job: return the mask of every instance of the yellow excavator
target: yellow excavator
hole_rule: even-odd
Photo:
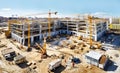
[[[40,48],[41,55],[42,53],[41,58],[46,58],[47,57],[46,44],[46,38],[44,38],[44,41],[43,46],[42,46],[37,43],[36,42],[36,46],[39,50]]]

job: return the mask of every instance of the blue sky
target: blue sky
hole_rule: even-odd
[[[120,0],[1,0],[0,3],[0,16],[3,15],[7,15],[5,16],[12,14],[26,14],[38,12],[40,13],[41,12],[45,12],[49,11],[49,9],[52,11],[56,11],[60,14],[62,15],[63,13],[63,15],[68,14],[74,14],[89,13],[104,14],[106,14],[116,16],[120,16],[120,8],[119,10],[120,4]]]

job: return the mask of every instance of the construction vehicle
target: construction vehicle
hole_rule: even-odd
[[[54,70],[61,65],[62,61],[62,59],[57,59],[49,63],[48,68],[48,72],[52,70]]]
[[[1,52],[3,56],[6,60],[13,60],[14,57],[16,57],[16,55],[15,51],[11,48],[9,48],[1,50]]]
[[[83,38],[83,36],[78,36],[78,40],[82,40]]]
[[[39,48],[41,53],[42,53],[41,59],[42,58],[46,58],[47,57],[46,46],[46,38],[44,38],[44,40],[43,47],[37,43],[36,44],[37,48]]]
[[[15,58],[14,56],[14,60],[15,64],[20,64],[26,62],[26,57],[23,56],[19,54],[19,56],[18,54]]]

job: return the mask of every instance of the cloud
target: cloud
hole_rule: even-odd
[[[0,16],[10,17],[10,16],[14,15],[18,17],[48,17],[48,14],[45,14],[41,15],[43,14],[38,15],[36,15],[39,13],[46,13],[46,10],[22,10],[7,8],[3,8],[1,9],[0,10]],[[71,14],[61,13],[56,14],[58,15],[54,15],[54,14],[50,16],[53,17],[70,17],[75,18],[73,17],[78,17],[79,14],[79,17],[83,17],[83,15],[86,19],[86,17],[89,13],[75,14]],[[111,16],[107,13],[103,12],[94,12],[96,13],[91,13],[90,15],[98,17],[102,17],[101,18],[103,17],[106,18],[107,16],[107,18]],[[31,14],[36,14],[35,16]]]
[[[108,13],[104,12],[96,12],[91,14],[94,16],[104,18],[108,18],[112,16]]]
[[[3,8],[0,10],[5,11],[11,11],[13,9],[9,8]]]
[[[102,12],[95,12],[94,15],[104,15],[108,13]]]

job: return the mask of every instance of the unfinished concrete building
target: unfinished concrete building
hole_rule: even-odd
[[[50,31],[51,30],[50,36],[55,36],[59,34],[72,34],[76,36],[82,36],[86,38],[89,38],[89,25],[88,20],[83,20],[85,19],[81,20],[69,19],[68,20],[61,19],[57,20],[52,20],[51,25]],[[49,23],[45,23],[49,21],[43,21],[45,22],[38,20],[37,21],[31,22],[30,27],[31,27],[30,32],[31,32],[30,36],[31,34],[30,38],[31,44],[34,44],[35,42],[39,42],[44,38],[42,37],[46,37],[49,36],[48,29],[49,31],[48,24]],[[27,38],[28,34],[28,24],[23,23],[19,24],[15,24],[15,23],[11,25],[12,34],[12,38],[16,40],[20,43],[24,45],[27,45],[28,37]],[[107,23],[103,21],[94,21],[92,28],[93,28],[93,40],[97,41],[106,31],[107,29]]]
[[[65,29],[60,31],[63,33],[72,34],[73,34],[77,36],[82,36],[86,38],[88,38],[90,34],[88,33],[90,33],[89,30],[89,24],[88,20],[82,19],[84,20],[79,20],[71,19],[69,20],[62,20],[61,19],[60,24],[62,24],[62,27],[64,24],[65,28],[64,26]],[[106,32],[107,28],[107,23],[104,21],[98,20],[100,21],[96,20],[94,21],[93,22],[92,28],[93,34],[92,32],[93,36],[93,40],[97,41],[98,40],[99,40],[102,35]]]
[[[36,42],[41,42],[39,41],[43,39],[43,37],[47,37],[48,36],[48,32],[49,28],[48,27],[48,23],[47,23],[36,21],[32,22],[30,24],[30,36],[31,34],[30,38],[31,44],[34,44]],[[13,39],[14,39],[20,43],[24,45],[27,45],[28,37],[28,24],[24,23],[19,24],[13,23],[11,26],[11,30],[12,30],[11,34]],[[50,35],[53,36],[58,34],[59,32],[59,26],[57,26],[57,22],[54,23],[53,21],[51,24],[51,29],[50,27],[51,33]]]

